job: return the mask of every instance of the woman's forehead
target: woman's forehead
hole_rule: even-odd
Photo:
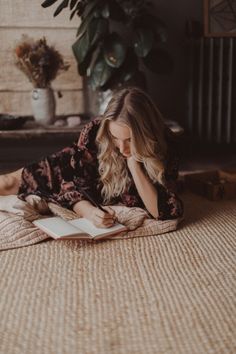
[[[126,125],[124,124],[111,121],[110,121],[108,126],[109,128],[110,133],[115,137],[122,140],[130,139],[131,137],[131,132],[130,128]]]

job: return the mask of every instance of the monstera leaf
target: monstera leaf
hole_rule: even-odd
[[[126,48],[124,44],[123,43],[122,39],[118,34],[114,33],[110,34],[105,40],[104,47],[104,56],[106,63],[110,66],[114,68],[118,68],[121,66],[125,59],[126,53]]]

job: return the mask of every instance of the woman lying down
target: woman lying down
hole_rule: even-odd
[[[6,175],[0,176],[0,195],[4,196],[15,194],[22,200],[26,200],[31,195],[37,196],[41,200],[55,203],[61,206],[72,210],[79,215],[88,219],[97,227],[111,227],[115,221],[114,210],[108,206],[120,204],[129,207],[140,207],[146,210],[152,218],[159,220],[175,219],[183,216],[183,204],[176,194],[174,186],[178,175],[177,159],[174,157],[173,134],[165,124],[159,111],[148,95],[138,88],[131,87],[118,91],[110,101],[104,114],[90,122],[84,127],[80,135],[78,142],[37,162],[32,163],[19,170]],[[103,205],[102,210],[95,205]]]

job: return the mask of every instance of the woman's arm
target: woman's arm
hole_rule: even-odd
[[[91,221],[95,226],[99,227],[103,227],[107,228],[113,226],[115,221],[115,213],[111,208],[104,206],[102,207],[108,211],[104,212],[91,204],[88,200],[82,200],[74,204],[73,209],[75,213],[76,213],[80,216],[85,218]]]
[[[132,176],[137,190],[145,206],[151,215],[155,218],[157,218],[159,214],[158,209],[158,196],[157,191],[155,187],[150,180],[145,174],[140,163],[137,161],[131,156],[132,157],[127,158],[127,164]]]

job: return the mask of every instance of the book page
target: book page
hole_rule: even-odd
[[[59,217],[48,217],[50,218],[45,218],[33,221],[34,226],[35,225],[45,232],[49,235],[56,239],[57,238],[61,238],[69,236],[73,237],[74,236],[78,235],[85,236],[85,231],[84,231]],[[86,236],[89,237],[89,235]]]
[[[79,228],[80,229],[89,234],[94,238],[98,237],[99,236],[111,235],[114,234],[127,230],[127,229],[124,225],[117,223],[113,226],[108,228],[99,228],[95,226],[92,222],[85,218],[78,218],[80,219],[69,220],[68,222],[72,225]]]

